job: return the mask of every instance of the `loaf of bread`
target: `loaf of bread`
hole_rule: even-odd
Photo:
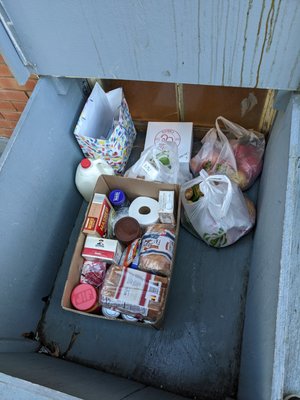
[[[147,232],[143,235],[140,250],[140,255],[138,268],[143,271],[165,276],[170,276],[171,270],[175,237],[175,227],[170,224],[156,224],[148,227]]]
[[[163,313],[165,304],[166,294],[168,279],[148,273],[130,268],[113,265],[107,271],[103,286],[100,293],[100,302],[103,306],[113,308],[130,315],[153,322],[159,320]]]

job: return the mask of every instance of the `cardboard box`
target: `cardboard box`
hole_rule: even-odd
[[[177,242],[179,237],[180,217],[180,203],[179,198],[180,188],[178,185],[152,182],[136,179],[125,178],[118,176],[101,175],[99,178],[95,187],[95,192],[108,195],[111,190],[120,189],[125,192],[130,201],[132,201],[139,196],[148,196],[158,200],[160,190],[175,191],[175,201],[174,206],[176,222],[176,236],[172,264],[172,270],[175,262]],[[69,271],[62,298],[61,307],[67,311],[85,315],[86,317],[102,319],[108,319],[101,315],[85,313],[74,309],[71,304],[70,298],[72,290],[79,283],[81,268],[85,259],[81,255],[86,236],[81,232],[78,238]],[[153,327],[157,328],[162,324],[163,317],[154,324],[146,324],[138,322],[128,322],[122,319],[109,320],[110,321],[135,324],[142,327]],[[167,299],[170,283],[167,288],[166,297]],[[172,271],[171,276],[167,279],[172,279]]]
[[[176,223],[174,215],[174,192],[172,191],[160,191],[159,194],[159,218],[161,223],[175,224]]]
[[[144,148],[157,144],[160,140],[175,142],[178,147],[178,152],[180,164],[180,167],[183,172],[189,172],[189,164],[191,157],[192,152],[193,134],[193,123],[189,122],[149,122],[147,128],[145,144]]]
[[[107,235],[108,221],[110,212],[115,212],[110,202],[107,197],[103,194],[95,193],[93,196],[92,201],[89,206],[88,210],[83,227],[83,233],[90,235],[94,235],[104,237]]]

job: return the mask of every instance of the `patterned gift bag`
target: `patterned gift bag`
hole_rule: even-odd
[[[118,118],[114,120],[112,133],[110,135],[108,139],[100,139],[87,136],[80,134],[84,109],[75,128],[74,134],[85,157],[95,159],[102,158],[113,168],[116,174],[121,174],[123,173],[131,152],[136,135],[136,132],[123,91],[122,89],[122,99],[119,108],[119,114]]]

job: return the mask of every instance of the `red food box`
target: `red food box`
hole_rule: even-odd
[[[95,236],[106,237],[108,228],[108,223],[110,212],[114,212],[114,210],[106,195],[97,193],[95,193],[92,201],[88,210],[82,231],[86,234]]]

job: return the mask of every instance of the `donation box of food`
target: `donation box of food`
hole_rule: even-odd
[[[101,237],[101,231],[92,236],[86,234],[86,222],[89,218],[89,213],[94,212],[95,205],[91,199],[81,231],[78,238],[67,278],[61,303],[63,309],[90,317],[132,323],[138,326],[150,326],[158,328],[162,322],[174,265],[180,222],[180,189],[178,185],[172,184],[153,182],[116,176],[101,175],[98,180],[94,192],[94,198],[97,202],[96,206],[99,207],[99,196],[104,196],[104,204],[115,214],[113,207],[109,200],[112,193],[119,191],[125,193],[129,204],[133,205],[141,203],[140,212],[146,216],[139,220],[141,231],[140,237],[127,246],[111,237],[107,228],[106,234]],[[143,207],[143,199],[146,199],[146,204],[156,201],[159,205],[158,212],[158,220],[148,225],[140,222],[147,219],[147,207]],[[74,297],[88,305],[88,310],[74,306]],[[139,244],[138,262],[135,256],[133,261],[127,261]],[[165,245],[168,258],[163,256],[159,247],[161,243]],[[93,274],[97,265],[101,274],[97,277]],[[102,279],[104,273],[104,281],[97,287],[94,283]],[[119,230],[116,223],[113,228],[113,232]],[[107,256],[109,250],[113,253],[111,257]],[[93,277],[91,282],[87,281],[88,276]],[[128,215],[122,218],[125,223]],[[83,271],[87,272],[82,279]],[[96,248],[97,244],[102,247]],[[173,215],[171,219],[169,212]],[[99,260],[95,258],[98,254]]]

